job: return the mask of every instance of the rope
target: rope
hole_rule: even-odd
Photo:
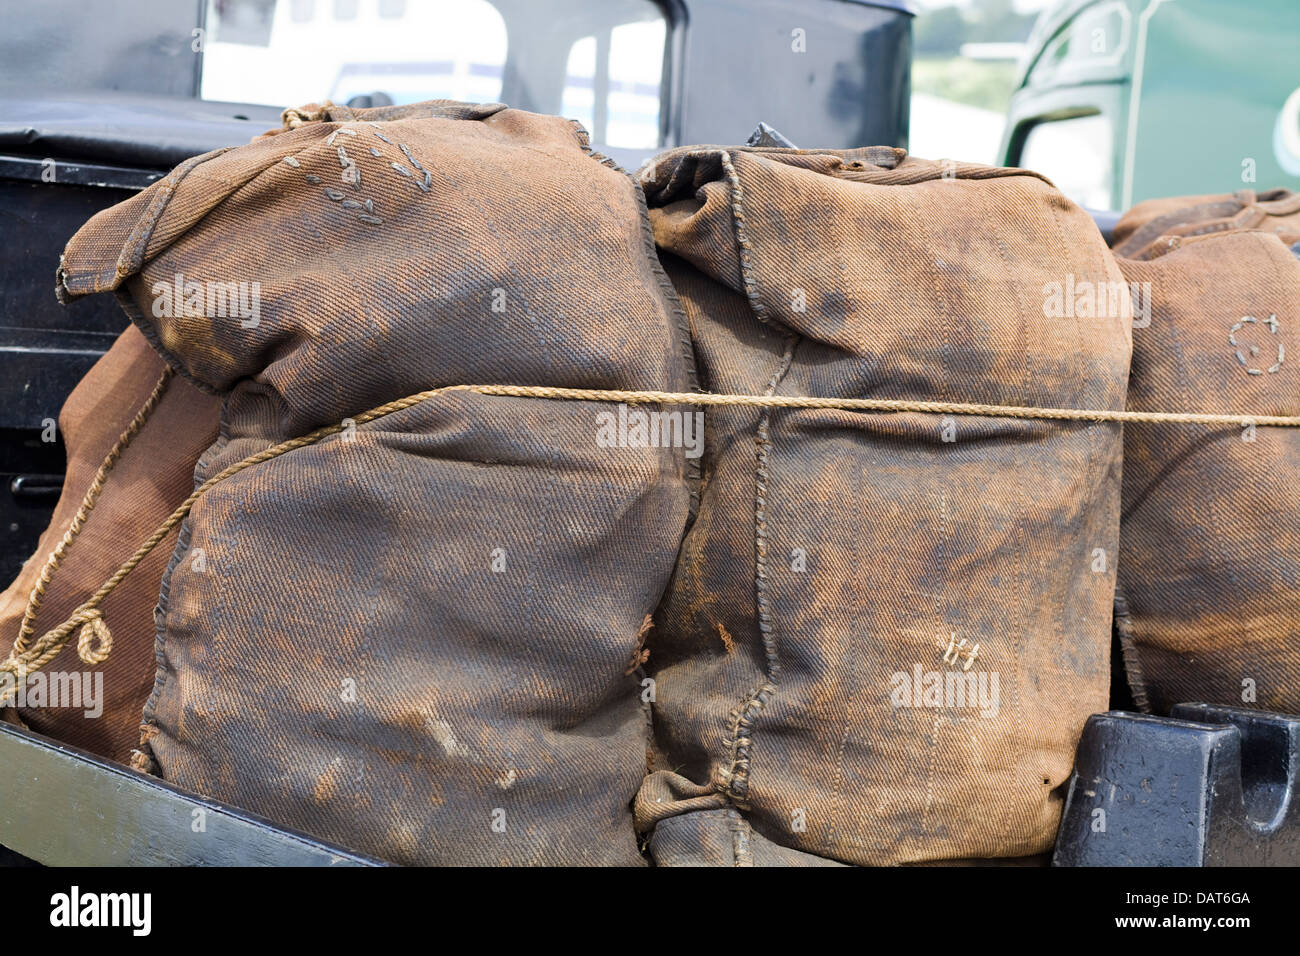
[[[346,430],[403,410],[450,392],[468,392],[491,396],[555,400],[766,408],[839,409],[853,411],[955,414],[1005,418],[1105,422],[1300,427],[1300,416],[1267,416],[1070,409],[888,399],[722,394],[501,385],[455,385],[424,391],[379,406],[350,419],[280,443],[229,466],[197,487],[114,574],[61,624],[45,633],[29,647],[17,647],[0,666],[0,673],[13,673],[19,681],[57,656],[75,630],[79,628],[78,653],[86,663],[100,663],[109,656],[113,638],[99,608],[105,598],[183,521],[199,498],[218,483],[256,465]],[[0,706],[7,706],[17,693],[16,685],[0,691]],[[134,434],[143,422],[139,414],[128,431]],[[65,536],[64,553],[71,538]]]
[[[645,403],[811,409],[841,409],[853,411],[931,413],[1031,419],[1133,423],[1163,423],[1248,426],[1300,427],[1300,416],[1260,416],[1229,414],[1150,412],[1122,410],[1096,410],[890,399],[834,398],[799,396],[769,396],[566,388],[535,386],[488,385],[484,386],[454,386],[412,396],[417,401],[453,389],[466,390],[486,395],[580,401],[604,401],[631,404]],[[403,398],[403,409],[416,402]]]
[[[34,621],[53,575],[65,557],[70,546],[82,530],[101,493],[108,475],[122,454],[151,415],[161,398],[173,373],[171,367],[166,367],[151,393],[136,415],[119,437],[101,464],[68,528],[59,543],[49,555],[30,594],[12,654],[21,654],[25,649],[27,640],[34,634]]]

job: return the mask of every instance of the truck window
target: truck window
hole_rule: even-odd
[[[589,35],[572,44],[567,63],[562,110],[565,116],[580,120],[591,133],[596,142],[623,148],[654,148],[659,145],[661,81],[666,22],[657,16],[647,21],[620,24],[609,31],[608,40]],[[605,73],[608,77],[603,90],[597,91],[597,79]],[[597,70],[598,62],[603,62],[604,68]]]
[[[1132,14],[1120,0],[1112,0],[1082,10],[1046,44],[1026,76],[1025,85],[1037,87],[1056,85],[1068,82],[1084,82],[1098,78],[1097,72],[1115,68],[1128,48]]]
[[[599,4],[563,2],[542,4],[529,0],[207,0],[201,87],[202,99],[286,107],[324,99],[361,106],[399,104],[442,98],[482,102],[503,100],[522,109],[565,115],[582,121],[598,145],[650,149],[661,146],[664,62],[668,30],[664,9],[653,0],[606,0]]]
[[[1112,119],[1099,115],[1089,115],[1037,122],[1028,132],[1017,165],[1041,173],[1049,178],[1068,197],[1086,208],[1105,210],[1112,207],[1112,182],[1113,148]]]
[[[354,97],[381,94],[381,98],[362,105],[398,104],[436,98],[493,101],[500,96],[507,45],[505,23],[494,5],[485,0],[467,0],[407,2],[399,0],[299,0],[278,3],[265,0],[208,0],[201,92],[202,99],[285,106],[329,99],[343,104]]]

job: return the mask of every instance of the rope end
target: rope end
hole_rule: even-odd
[[[113,640],[112,634],[99,609],[93,609],[80,629],[77,648],[78,654],[83,662],[93,665],[101,663],[108,658],[112,650]]]

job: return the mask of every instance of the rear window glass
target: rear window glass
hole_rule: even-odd
[[[480,102],[499,101],[538,112],[557,113],[581,120],[599,144],[629,148],[660,147],[664,63],[668,26],[662,8],[651,0],[603,0],[598,4],[569,0],[541,3],[530,0],[207,0],[201,96],[207,100],[287,106],[328,99],[357,106],[400,104],[440,98]]]
[[[1112,208],[1113,135],[1111,118],[1100,115],[1085,116],[1040,122],[1031,129],[1024,143],[1018,165],[1046,175],[1067,197],[1088,208],[1104,210]]]

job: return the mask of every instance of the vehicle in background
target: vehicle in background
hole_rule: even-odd
[[[1121,211],[1146,198],[1300,187],[1300,2],[1283,0],[1063,0],[1037,20],[1011,103],[1001,150],[1001,163],[1042,171],[1073,200],[1092,209]]]

